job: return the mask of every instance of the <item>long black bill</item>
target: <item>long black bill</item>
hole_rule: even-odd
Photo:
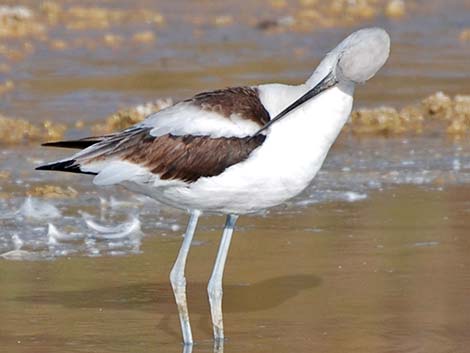
[[[268,128],[274,123],[284,117],[293,110],[312,98],[316,96],[322,92],[332,87],[338,83],[331,71],[327,76],[322,79],[317,85],[302,96],[283,110],[277,116],[272,119],[259,130],[257,132],[254,136],[259,134]]]

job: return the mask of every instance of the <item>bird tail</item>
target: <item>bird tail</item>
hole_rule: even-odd
[[[56,141],[43,143],[42,146],[51,147],[57,147],[75,149],[85,149],[115,135],[113,134],[109,134],[107,135],[95,136],[83,138],[75,140]]]
[[[59,171],[75,173],[96,175],[98,173],[87,171],[81,170],[81,163],[75,159],[73,155],[72,157],[67,159],[53,162],[42,165],[35,168],[37,170]],[[42,146],[53,147],[57,147],[75,149],[79,149],[83,150],[104,140],[104,139],[110,135],[103,136],[91,137],[75,140],[59,141],[43,143]]]
[[[81,170],[81,168],[80,163],[79,163],[74,159],[66,159],[68,160],[64,160],[53,162],[43,165],[36,167],[35,170],[39,170],[58,171],[75,173],[86,174],[96,175],[98,173],[86,171]]]
[[[84,149],[101,141],[100,139],[81,139],[79,140],[75,140],[59,141],[43,143],[42,146],[51,147],[57,147],[75,149]]]

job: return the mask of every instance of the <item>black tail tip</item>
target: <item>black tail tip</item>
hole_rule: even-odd
[[[41,144],[41,146],[50,147],[58,147],[76,149],[84,149],[99,142],[100,142],[100,140],[95,138],[88,138],[90,139],[74,140],[66,141],[62,141],[46,142]]]
[[[80,166],[78,165],[74,159],[69,160],[56,162],[55,162],[39,166],[34,169],[37,170],[47,170],[60,171],[81,172],[80,170]]]
[[[35,170],[59,171],[66,172],[85,174],[89,174],[96,175],[96,173],[89,172],[85,172],[80,169],[80,164],[76,163],[76,159],[72,159],[70,160],[62,161],[43,165],[36,167]]]

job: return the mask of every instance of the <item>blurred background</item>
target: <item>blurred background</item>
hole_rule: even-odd
[[[34,172],[35,165],[64,156],[68,152],[39,147],[41,142],[107,133],[140,121],[147,115],[201,91],[233,86],[275,82],[298,84],[306,80],[323,56],[349,33],[364,26],[381,26],[392,36],[391,59],[373,80],[357,88],[354,112],[313,185],[299,197],[266,213],[242,218],[226,267],[224,308],[228,339],[225,352],[315,352],[462,352],[468,350],[470,323],[470,103],[470,0],[263,0],[241,1],[178,0],[26,1],[1,1],[0,6],[0,298],[0,345],[10,352],[77,352],[180,351],[179,325],[167,275],[179,247],[187,215],[119,188],[96,189],[87,176]],[[210,322],[205,290],[223,221],[221,217],[204,217],[189,259],[188,277],[190,305],[198,352],[212,351]]]

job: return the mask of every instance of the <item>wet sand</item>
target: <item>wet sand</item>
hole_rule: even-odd
[[[446,187],[439,191],[412,186],[399,186],[383,192],[376,191],[366,200],[355,202],[329,202],[289,214],[242,218],[230,252],[225,276],[224,305],[227,339],[224,352],[345,352],[464,352],[470,343],[470,300],[469,243],[470,190],[468,186]],[[176,310],[168,280],[168,273],[179,247],[180,237],[165,238],[157,233],[143,240],[143,254],[123,257],[83,258],[78,257],[60,258],[53,262],[1,262],[0,309],[3,323],[0,330],[0,343],[7,352],[182,352]],[[195,238],[200,242],[190,252],[188,274],[189,305],[197,344],[193,352],[212,352],[211,329],[205,288],[215,254],[220,229],[207,230],[206,226],[222,225],[222,217],[203,218],[201,229]]]

